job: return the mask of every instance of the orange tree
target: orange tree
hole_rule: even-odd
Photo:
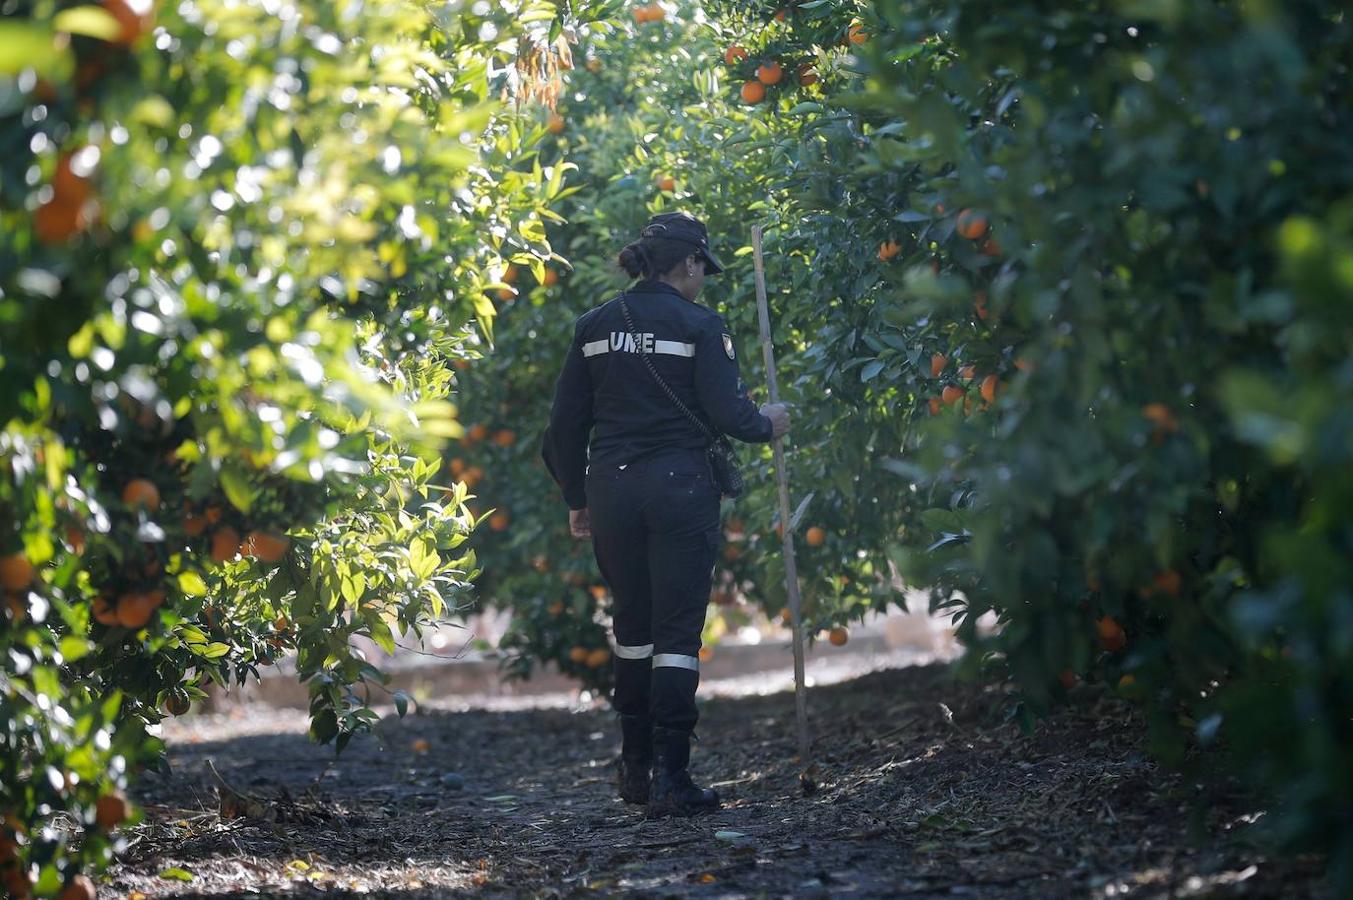
[[[572,263],[553,284],[525,286],[506,314],[523,320],[510,359],[476,365],[486,381],[514,386],[522,406],[475,410],[490,434],[510,416],[515,440],[485,493],[521,526],[495,540],[519,562],[489,596],[522,606],[514,667],[571,651],[575,626],[600,647],[596,602],[562,586],[592,572],[585,551],[569,543],[555,494],[533,457],[569,319],[619,285],[607,259],[650,211],[678,204],[704,216],[730,252],[756,219],[768,226],[769,276],[786,395],[799,406],[791,457],[797,496],[814,491],[805,521],[824,528],[804,570],[812,625],[828,624],[899,599],[899,579],[933,588],[933,606],[953,611],[972,664],[1015,679],[1025,723],[1080,681],[1105,682],[1144,705],[1156,750],[1169,762],[1207,745],[1291,801],[1267,819],[1284,839],[1348,852],[1350,788],[1342,763],[1349,746],[1347,515],[1340,515],[1346,457],[1346,286],[1336,274],[1347,262],[1348,103],[1337,87],[1350,26],[1328,2],[1257,8],[1227,3],[1142,7],[1100,3],[1053,13],[1033,4],[814,2],[780,10],[769,4],[706,4],[712,25],[676,14],[624,24],[623,43],[596,38],[554,124],[551,158],[579,164],[554,247]],[[726,583],[774,611],[781,601],[765,455],[749,453],[757,488],[730,513]],[[734,324],[749,382],[758,383],[747,247],[707,296]],[[976,629],[985,614],[1000,624],[990,637]],[[1262,60],[1262,78],[1236,60]]]
[[[580,31],[574,69],[556,108],[518,122],[518,130],[548,129],[546,173],[565,182],[555,211],[567,221],[547,224],[550,248],[563,258],[528,273],[524,257],[501,274],[507,286],[496,290],[501,324],[493,352],[465,367],[467,398],[461,412],[470,428],[448,455],[448,467],[474,482],[486,508],[494,508],[499,527],[476,534],[476,547],[497,562],[478,583],[486,601],[514,609],[515,617],[504,643],[509,674],[524,676],[544,660],[596,687],[605,686],[610,677],[604,621],[609,600],[587,546],[569,538],[564,508],[539,459],[539,439],[567,342],[567,328],[574,316],[611,295],[623,283],[613,259],[654,211],[680,206],[705,216],[725,253],[747,240],[747,216],[767,189],[764,174],[782,164],[771,146],[747,147],[740,157],[737,179],[708,161],[734,131],[767,132],[760,120],[726,97],[728,77],[709,63],[723,52],[718,36],[681,10],[656,19],[647,11],[637,20],[600,20]],[[785,603],[776,560],[760,550],[774,541],[774,492],[763,490],[726,509],[727,538],[712,600],[724,605],[714,631],[749,620],[756,604],[773,613]],[[707,284],[705,300],[734,320],[743,364],[756,395],[759,369],[750,264],[745,258],[733,271]],[[872,561],[862,563],[841,544],[842,565],[822,565],[812,580],[816,593],[838,595],[843,581],[834,574],[887,564],[880,551]],[[851,506],[826,498],[822,520],[844,527]],[[768,454],[744,450],[744,457],[764,486],[769,486]],[[792,333],[798,352],[807,346],[802,334]],[[836,615],[823,604],[821,622]],[[817,471],[807,471],[803,480],[817,482]]]
[[[767,218],[810,256],[813,294],[846,299],[858,329],[825,354],[824,383],[837,395],[832,366],[855,369],[866,399],[887,397],[906,428],[879,448],[877,467],[896,475],[887,506],[907,509],[887,550],[900,572],[958,615],[972,661],[1017,679],[1026,715],[1044,708],[1080,679],[1104,680],[1145,705],[1156,752],[1176,763],[1195,747],[1214,748],[1283,801],[1267,823],[1289,845],[1329,850],[1341,885],[1353,883],[1348,758],[1350,570],[1347,561],[1347,410],[1348,288],[1334,273],[1348,264],[1350,106],[1336,87],[1353,34],[1334,4],[1314,2],[1259,9],[1239,4],[1186,3],[1154,8],[1103,3],[1049,14],[1037,4],[804,3],[789,18],[800,47],[820,52],[844,39],[852,51],[821,106],[779,102],[783,116],[812,119],[785,201]],[[977,634],[975,617],[994,612],[1002,627],[989,639]]]
[[[493,307],[482,300],[505,233],[531,230],[552,201],[528,140],[505,144],[491,132],[504,72],[523,49],[512,13],[435,15],[416,3],[251,5],[213,0],[161,5],[125,0],[89,4],[43,0],[10,4],[0,29],[0,453],[0,872],[8,896],[84,890],[79,870],[106,863],[129,811],[121,792],[137,769],[158,764],[162,747],[145,726],[186,709],[207,681],[240,681],[291,650],[311,694],[312,737],[342,746],[376,716],[369,705],[386,678],[349,644],[359,634],[392,651],[398,634],[417,634],[462,598],[479,566],[464,544],[476,522],[465,505],[468,490],[439,471],[438,443],[458,432],[452,366],[474,334],[490,330]],[[529,23],[553,11],[547,3],[513,10]]]

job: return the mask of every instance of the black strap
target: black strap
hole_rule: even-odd
[[[625,298],[624,289],[618,297],[631,339],[635,341],[636,347],[650,373],[674,405],[708,437],[711,442],[718,442],[721,436],[711,430],[701,419],[691,412],[659,374],[643,347],[643,342],[635,332],[635,328]]]

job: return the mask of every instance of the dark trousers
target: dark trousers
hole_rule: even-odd
[[[686,731],[694,729],[698,716],[694,698],[699,679],[699,651],[716,555],[721,541],[718,492],[713,483],[707,459],[702,451],[676,450],[654,455],[624,466],[590,466],[586,483],[595,557],[614,598],[613,630],[616,643],[614,658],[615,688],[613,707],[622,714],[651,714],[656,726]]]

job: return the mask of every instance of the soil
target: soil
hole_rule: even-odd
[[[1189,783],[1150,762],[1131,706],[1081,687],[1071,706],[1024,734],[1003,716],[1008,700],[997,690],[954,682],[943,665],[885,670],[809,692],[809,712],[816,739],[817,789],[805,796],[797,762],[792,693],[706,700],[691,768],[697,782],[715,785],[725,799],[722,811],[697,819],[652,821],[617,798],[613,783],[619,738],[614,716],[600,706],[420,713],[381,719],[372,735],[357,738],[340,757],[309,742],[297,713],[256,710],[247,717],[188,716],[166,731],[173,774],[143,776],[135,796],[146,812],[100,895],[195,896],[567,896],[617,894],[648,896],[1085,897],[1329,897],[1318,859],[1273,859],[1254,847],[1243,826],[1260,811],[1232,790]]]

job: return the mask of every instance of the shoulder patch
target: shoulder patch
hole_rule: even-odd
[[[735,357],[734,347],[731,335],[724,333],[722,335],[724,349],[727,356],[732,361]]]

